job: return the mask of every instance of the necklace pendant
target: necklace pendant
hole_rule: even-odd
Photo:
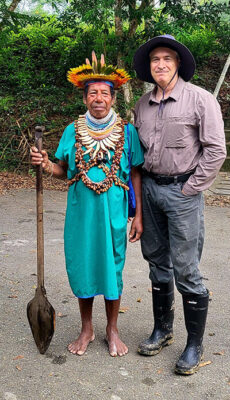
[[[103,159],[103,151],[99,150],[101,151],[98,151],[97,158],[98,161],[102,161]]]
[[[100,150],[97,154],[97,162],[98,164],[105,163],[107,161],[107,157],[106,156],[102,150]]]

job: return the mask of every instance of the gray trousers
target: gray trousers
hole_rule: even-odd
[[[182,187],[181,183],[166,185],[157,185],[153,179],[145,175],[142,180],[143,212],[143,221],[144,231],[141,238],[141,244],[143,256],[149,263],[151,281],[155,283],[167,283],[174,277],[178,291],[182,294],[206,294],[207,291],[202,282],[202,277],[198,267],[202,253],[204,238],[204,218],[203,214],[204,204],[202,192],[192,197],[183,195],[181,191]]]

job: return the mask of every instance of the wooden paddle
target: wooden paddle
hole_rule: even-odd
[[[42,165],[38,165],[36,168],[36,190],[37,222],[37,288],[35,292],[35,297],[27,304],[27,316],[35,342],[40,353],[44,354],[49,346],[53,336],[55,328],[55,310],[49,302],[46,296],[46,291],[44,285],[44,244],[43,221],[43,195],[42,172]],[[35,144],[40,153],[42,149],[42,136],[45,129],[44,127],[37,126],[35,129]]]

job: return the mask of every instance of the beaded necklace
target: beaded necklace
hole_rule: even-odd
[[[84,155],[91,153],[91,151],[96,145],[96,148],[90,158],[95,158],[98,153],[106,152],[109,159],[112,158],[110,154],[109,149],[115,150],[116,141],[117,143],[120,139],[121,135],[121,127],[120,129],[121,120],[119,116],[116,117],[112,125],[108,124],[108,126],[103,129],[94,131],[91,127],[87,125],[87,121],[85,115],[79,117],[77,124],[78,134],[81,144],[86,147],[86,152],[85,150]],[[76,122],[75,124],[75,132],[76,130]]]
[[[67,183],[70,185],[81,179],[86,186],[94,191],[98,194],[105,192],[114,184],[122,187],[126,190],[130,189],[116,174],[120,166],[120,162],[123,150],[124,142],[124,127],[125,123],[118,114],[113,125],[99,131],[94,131],[87,126],[85,114],[77,119],[74,123],[76,136],[75,135],[76,141],[75,145],[76,149],[75,159],[76,165],[79,171],[74,178]],[[94,165],[101,169],[102,169],[106,176],[106,178],[99,182],[94,182],[88,177],[87,173]],[[110,168],[105,165],[106,158],[111,159],[110,150],[114,150],[114,154],[112,157],[112,163]],[[85,154],[89,154],[90,158],[87,163],[84,159]]]
[[[95,131],[100,131],[104,129],[106,129],[111,126],[114,125],[115,121],[116,121],[117,115],[113,109],[111,108],[107,116],[101,119],[97,119],[90,114],[89,110],[87,111],[85,115],[86,119],[86,123],[88,127],[89,128]]]

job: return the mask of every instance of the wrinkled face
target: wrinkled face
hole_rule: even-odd
[[[156,83],[160,85],[163,89],[169,83],[178,67],[179,67],[179,61],[177,55],[175,51],[169,48],[163,47],[159,47],[154,49],[150,52],[150,68],[151,74]],[[178,76],[176,73],[176,80]]]
[[[98,119],[104,118],[109,112],[111,108],[114,103],[114,97],[112,97],[109,85],[105,84],[103,82],[99,82],[97,83],[89,84],[87,96],[83,98],[84,103],[87,107],[92,116],[93,116]]]

